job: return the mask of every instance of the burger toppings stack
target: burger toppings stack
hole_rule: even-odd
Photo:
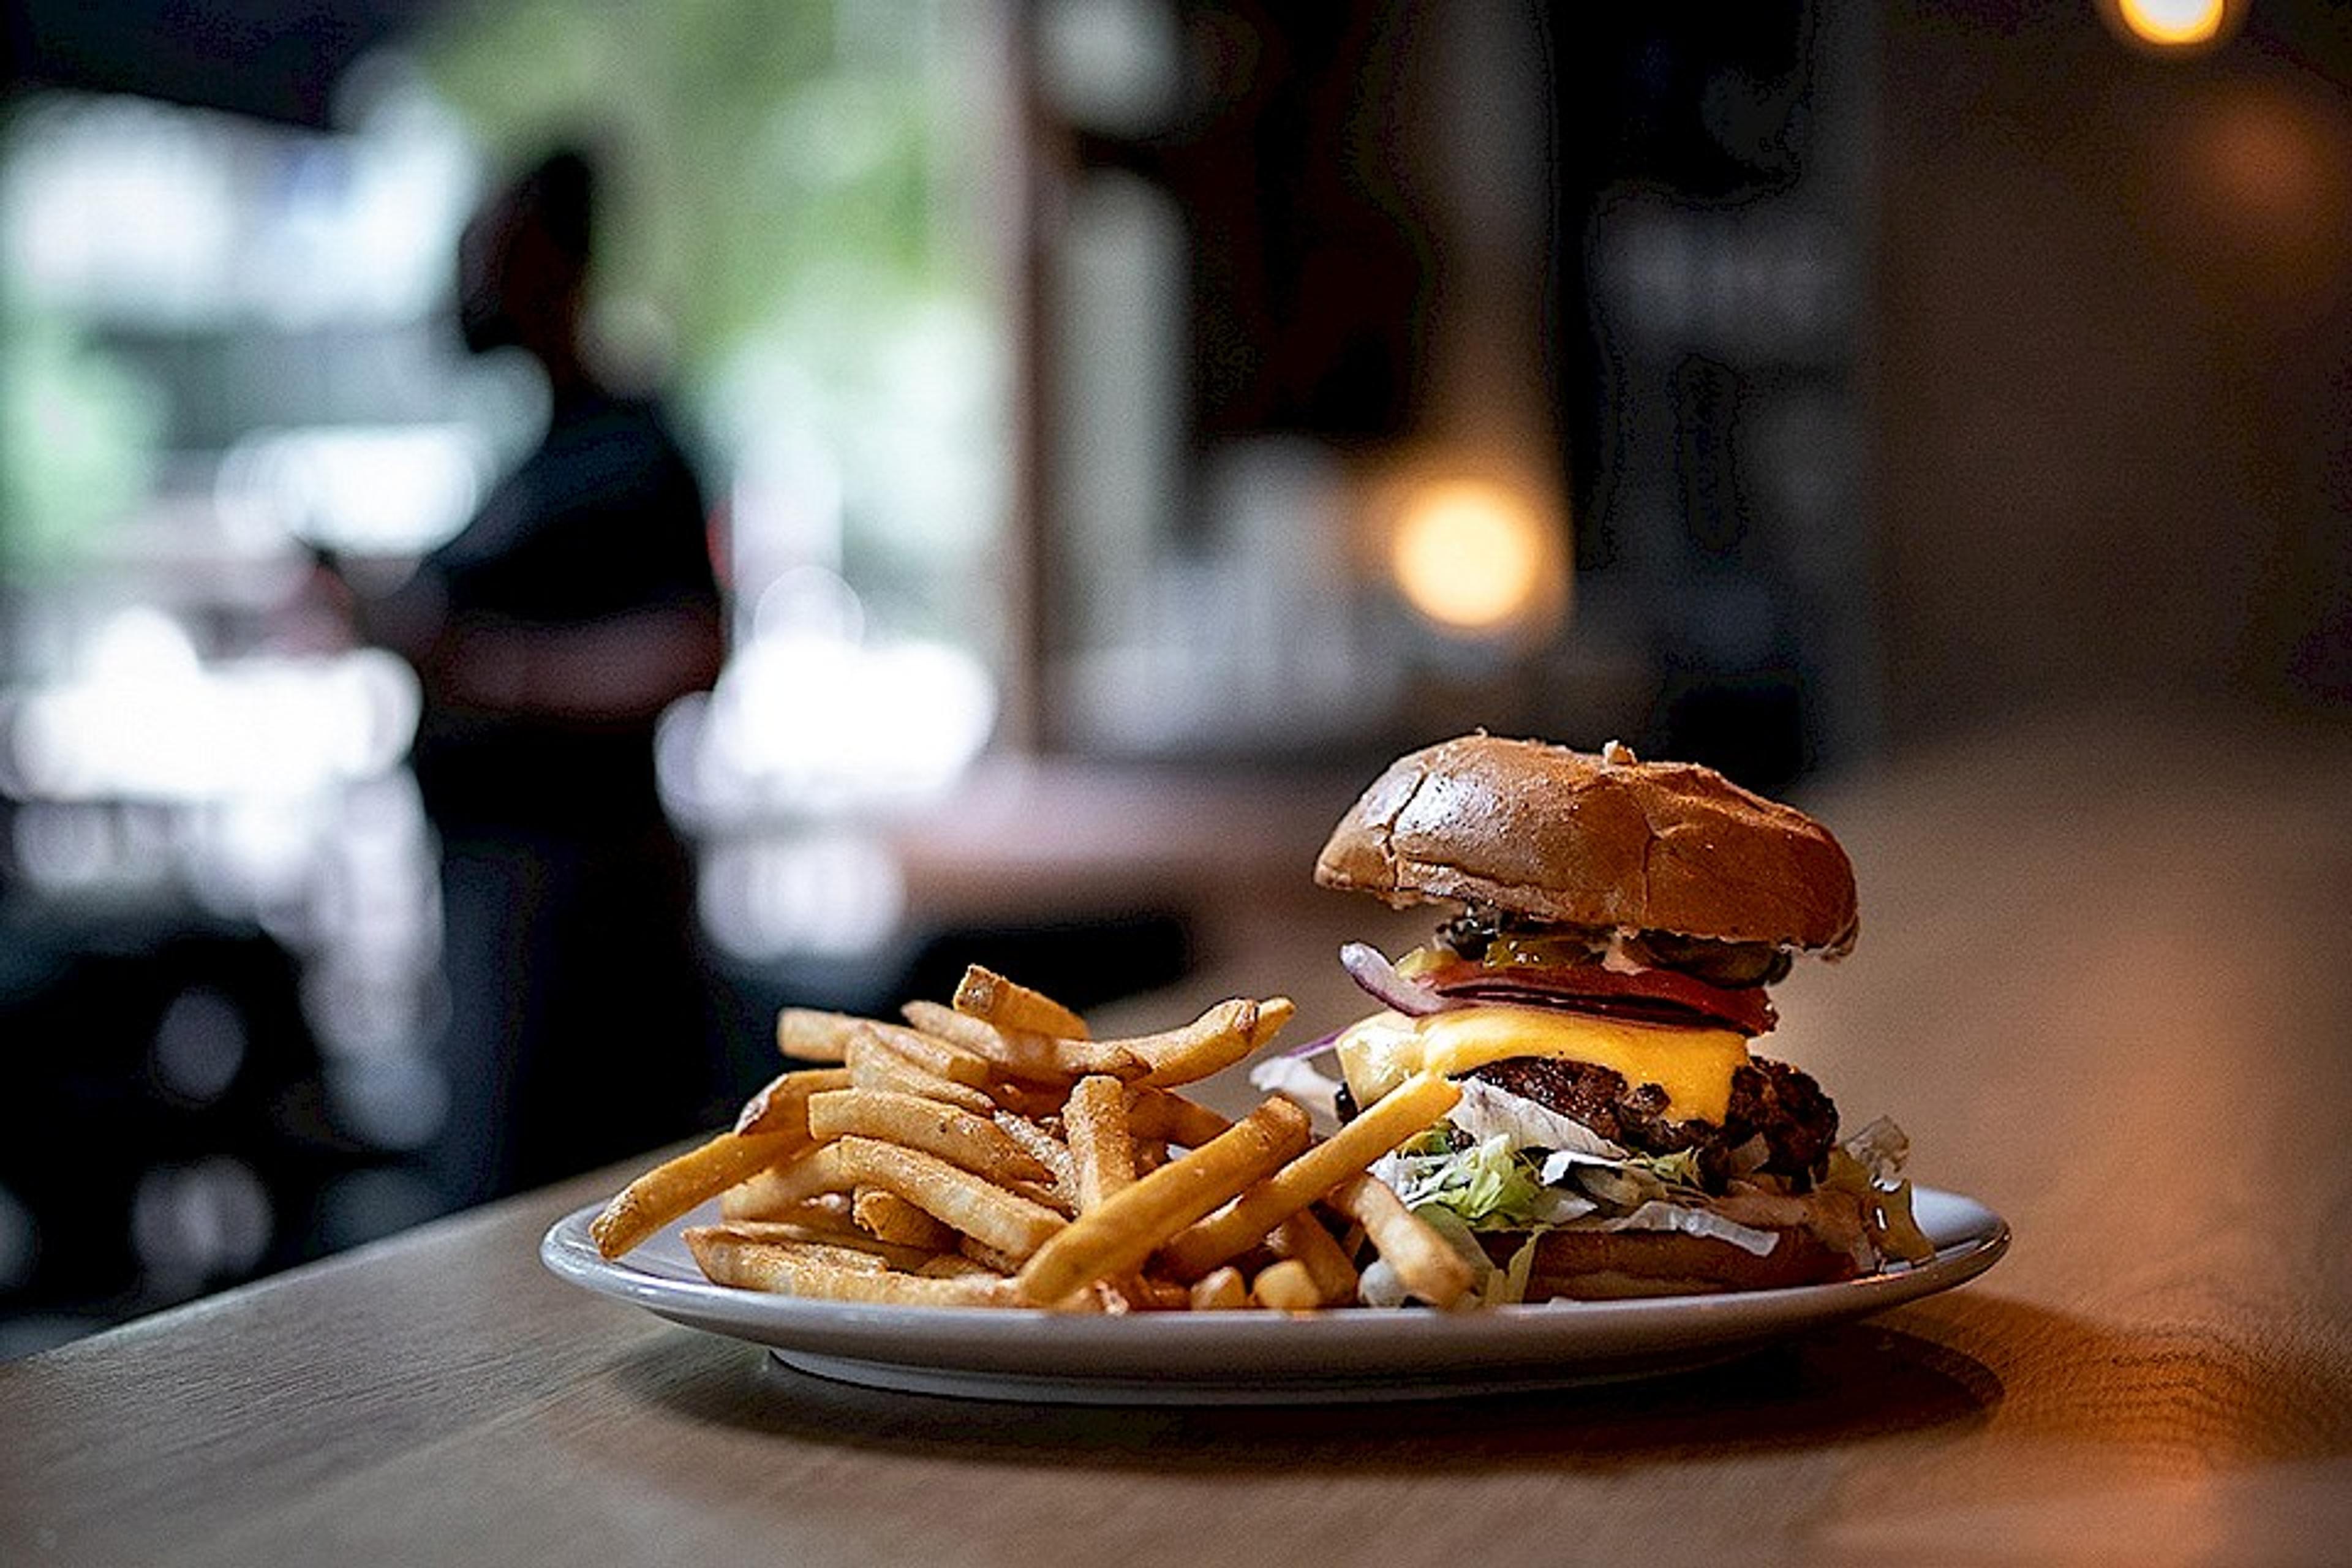
[[[1487,1301],[1672,1294],[1828,1282],[1932,1253],[1910,1215],[1902,1131],[1883,1119],[1840,1141],[1837,1108],[1809,1074],[1748,1050],[1778,1021],[1766,991],[1802,952],[1843,956],[1858,931],[1851,862],[1821,824],[1693,764],[1643,763],[1614,742],[1597,754],[1479,733],[1402,757],[1373,784],[1334,831],[1316,867],[1318,883],[1370,893],[1397,907],[1430,902],[1451,910],[1427,943],[1396,959],[1353,942],[1340,962],[1383,1009],[1308,1051],[1339,1071],[1330,1106],[1344,1121],[1423,1071],[1446,1075],[1463,1089],[1447,1118],[1373,1167],[1409,1206],[1481,1266]],[[1263,1065],[1257,1081],[1297,1091],[1308,1076],[1297,1058]],[[1377,1269],[1363,1280],[1368,1301],[1381,1294]]]

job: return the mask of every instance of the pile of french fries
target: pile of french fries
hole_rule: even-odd
[[[614,1258],[715,1197],[721,1222],[688,1227],[683,1238],[706,1276],[717,1284],[835,1300],[1112,1312],[1255,1307],[1297,1311],[1358,1303],[1360,1266],[1381,1258],[1411,1296],[1437,1308],[1462,1303],[1475,1281],[1470,1265],[1366,1169],[1443,1116],[1460,1090],[1439,1076],[1416,1078],[1319,1142],[1303,1110],[1275,1097],[1235,1121],[1174,1090],[1240,1062],[1269,1044],[1294,1011],[1287,999],[1225,1001],[1179,1029],[1126,1039],[1094,1040],[1082,1018],[1050,997],[975,965],[947,1005],[910,1002],[900,1024],[796,1008],[779,1016],[778,1044],[787,1058],[833,1064],[784,1072],[748,1101],[732,1130],[632,1181],[591,1224],[602,1255]]]

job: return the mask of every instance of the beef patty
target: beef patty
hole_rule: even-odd
[[[1760,1135],[1769,1152],[1759,1169],[1787,1177],[1801,1191],[1822,1173],[1837,1136],[1838,1116],[1833,1101],[1809,1075],[1784,1063],[1758,1058],[1734,1070],[1727,1111],[1721,1123],[1665,1117],[1666,1092],[1657,1084],[1630,1085],[1621,1073],[1602,1066],[1549,1058],[1512,1058],[1482,1066],[1466,1074],[1557,1110],[1625,1148],[1654,1155],[1696,1149],[1707,1186],[1719,1192],[1730,1173],[1730,1154]]]

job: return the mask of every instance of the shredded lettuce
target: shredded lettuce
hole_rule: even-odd
[[[1611,1160],[1625,1160],[1629,1152],[1576,1121],[1538,1102],[1479,1079],[1460,1079],[1461,1099],[1448,1113],[1447,1121],[1476,1140],[1507,1136],[1514,1148],[1534,1148]]]
[[[1595,1205],[1580,1194],[1548,1184],[1537,1162],[1501,1134],[1455,1149],[1442,1131],[1432,1137],[1426,1135],[1374,1164],[1372,1173],[1392,1187],[1406,1205],[1416,1211],[1441,1209],[1470,1227],[1507,1230],[1562,1222],[1592,1211]]]
[[[1541,1154],[1536,1176],[1543,1185],[1565,1185],[1571,1172],[1580,1167],[1624,1173],[1640,1186],[1640,1196],[1655,1195],[1657,1186],[1699,1191],[1704,1186],[1695,1149],[1659,1155],[1638,1154],[1603,1138],[1580,1121],[1533,1100],[1477,1079],[1461,1080],[1462,1099],[1448,1115],[1448,1123],[1474,1140],[1507,1139],[1512,1151]],[[1626,1203],[1640,1201],[1639,1196],[1628,1196]]]
[[[1670,1187],[1704,1188],[1696,1149],[1685,1149],[1641,1162],[1652,1174]]]
[[[1686,1205],[1704,1205],[1709,1197],[1695,1151],[1685,1150],[1664,1155],[1640,1157],[1612,1166],[1583,1162],[1562,1173],[1601,1208],[1621,1215],[1654,1201]]]
[[[1473,1079],[1445,1122],[1425,1131],[1375,1164],[1372,1170],[1415,1212],[1440,1211],[1472,1230],[1512,1230],[1563,1225],[1595,1214],[1625,1215],[1650,1202],[1696,1199],[1703,1191],[1696,1152],[1685,1151],[1661,1156],[1632,1154],[1559,1111]]]
[[[1454,1149],[1441,1135],[1435,1141],[1424,1136],[1391,1157],[1395,1168],[1391,1183],[1408,1207],[1442,1206],[1466,1222],[1518,1214],[1528,1206],[1541,1184],[1537,1170],[1499,1135]]]
[[[1901,1181],[1909,1152],[1909,1142],[1903,1131],[1891,1118],[1880,1116],[1843,1142],[1843,1150],[1866,1171],[1872,1184],[1887,1188]]]
[[[1709,1208],[1696,1150],[1649,1156],[1622,1149],[1567,1115],[1479,1079],[1465,1079],[1460,1100],[1446,1118],[1374,1163],[1370,1170],[1473,1267],[1475,1297],[1486,1306],[1524,1301],[1541,1233],[1565,1225],[1607,1231],[1672,1231],[1718,1239],[1762,1258],[1774,1250],[1778,1232],[1737,1222]],[[1911,1216],[1910,1184],[1902,1177],[1909,1142],[1896,1123],[1880,1117],[1832,1149],[1822,1188],[1851,1193],[1858,1200],[1864,1233],[1853,1243],[1857,1260],[1874,1268],[1885,1254],[1921,1262],[1934,1250]],[[1295,1057],[1261,1062],[1250,1073],[1254,1086],[1289,1097],[1321,1117],[1332,1117],[1337,1083]],[[1360,1277],[1360,1300],[1369,1306],[1402,1307],[1410,1296],[1391,1267],[1376,1258]],[[1480,1243],[1480,1234],[1528,1231],[1506,1265],[1496,1267]],[[1769,1152],[1760,1136],[1730,1154],[1733,1175],[1749,1176]]]
[[[1486,1305],[1524,1303],[1542,1231],[1532,1232],[1516,1250],[1506,1266],[1490,1277],[1482,1299]]]
[[[1908,1138],[1893,1120],[1881,1116],[1860,1130],[1832,1152],[1824,1187],[1851,1193],[1860,1199],[1864,1226],[1870,1247],[1917,1265],[1934,1257],[1934,1244],[1917,1226],[1911,1211],[1911,1185],[1903,1173],[1909,1152]]]
[[[1729,1175],[1735,1178],[1747,1178],[1758,1172],[1771,1158],[1769,1142],[1762,1133],[1757,1133],[1728,1152],[1727,1165]]]
[[[1874,1240],[1885,1250],[1913,1264],[1924,1263],[1935,1256],[1935,1245],[1917,1224],[1911,1209],[1911,1183],[1904,1181],[1875,1192],[1875,1203],[1864,1206],[1865,1221]]]
[[[1644,1203],[1625,1215],[1595,1223],[1591,1228],[1606,1231],[1657,1231],[1676,1232],[1724,1241],[1759,1257],[1769,1256],[1780,1240],[1778,1233],[1742,1225],[1707,1210],[1655,1200]]]

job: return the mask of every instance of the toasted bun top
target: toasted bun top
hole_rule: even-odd
[[[1842,953],[1853,945],[1859,921],[1851,862],[1828,831],[1801,812],[1754,795],[1703,765],[1638,762],[1620,747],[1601,754],[1477,733],[1444,742],[1401,758],[1376,780],[1337,826],[1318,858],[1315,878],[1323,886],[1373,893],[1397,908],[1419,901],[1453,900],[1554,922],[1654,930],[1722,941],[1767,942]]]

